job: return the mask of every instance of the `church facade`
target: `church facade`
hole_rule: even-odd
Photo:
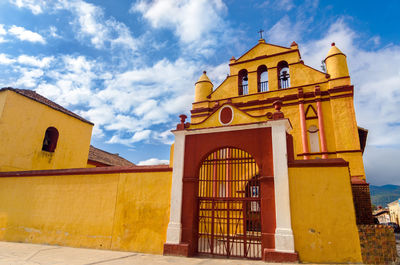
[[[216,89],[204,71],[195,86],[195,97],[192,106],[190,121],[182,114],[174,132],[175,142],[171,147],[170,166],[136,166],[90,146],[90,134],[93,124],[70,112],[43,99],[41,103],[28,101],[48,118],[32,141],[39,156],[44,153],[57,163],[44,166],[36,156],[37,166],[26,160],[19,164],[22,148],[10,144],[7,152],[1,153],[8,165],[0,168],[0,240],[141,252],[169,255],[192,256],[200,255],[229,258],[243,258],[279,262],[332,263],[388,263],[396,258],[394,235],[388,228],[373,225],[369,189],[366,179],[362,157],[368,131],[357,125],[353,103],[354,89],[350,78],[345,55],[333,43],[325,59],[326,73],[307,66],[302,60],[298,46],[294,41],[289,48],[270,44],[261,38],[257,45],[236,60],[233,56],[229,63],[230,73]],[[16,116],[5,112],[6,99],[22,101],[11,106],[27,106],[25,91],[7,88],[0,91],[0,119],[12,122]],[[63,126],[73,121],[85,131],[84,139],[75,134],[77,146],[67,146],[64,138],[74,126]],[[35,125],[30,115],[23,118],[29,122],[21,122],[6,126],[4,131],[16,131],[5,135],[10,139],[20,131],[20,126]],[[77,163],[66,164],[74,153],[84,154]],[[57,156],[67,156],[65,161]]]
[[[261,38],[258,44],[236,60],[233,56],[229,64],[230,72],[222,83],[215,90],[205,71],[195,86],[195,99],[192,106],[190,123],[186,123],[184,114],[175,132],[171,202],[171,213],[164,253],[186,255],[201,254],[230,257],[242,257],[272,261],[343,262],[362,262],[358,225],[372,225],[372,219],[369,187],[366,181],[362,157],[368,131],[357,126],[353,102],[354,88],[351,84],[346,57],[333,43],[325,59],[326,73],[305,65],[297,45],[294,41],[289,48],[268,44]]]

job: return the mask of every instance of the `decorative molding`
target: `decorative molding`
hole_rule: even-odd
[[[317,119],[318,117],[317,112],[314,107],[310,104],[309,104],[306,109],[305,116],[305,118],[306,120],[311,119]],[[311,114],[309,114],[309,113],[311,109]]]
[[[105,167],[85,168],[62,169],[44,170],[20,171],[0,172],[0,177],[23,177],[48,176],[71,175],[88,175],[103,174],[126,173],[154,172],[160,172],[173,171],[168,165],[156,165],[154,166],[134,166],[130,167],[122,166],[109,166]]]
[[[299,160],[289,161],[288,163],[288,167],[347,167],[350,163],[341,158],[334,158],[332,159],[319,159]]]

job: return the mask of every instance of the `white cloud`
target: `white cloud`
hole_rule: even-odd
[[[146,165],[167,165],[169,164],[169,160],[161,160],[157,158],[151,158],[147,160],[141,161],[138,163],[136,164],[139,165],[143,166]]]
[[[114,135],[107,143],[118,143],[130,146],[132,144],[136,142],[138,142],[149,139],[150,138],[151,130],[141,130],[143,131],[138,131],[135,133],[134,133],[132,137],[128,138],[122,138],[118,135]]]
[[[17,60],[20,64],[28,65],[37,67],[42,68],[48,67],[50,64],[54,59],[54,57],[52,56],[48,57],[44,57],[40,59],[34,56],[24,55],[20,55]]]
[[[42,77],[44,73],[41,69],[33,69],[21,68],[20,72],[21,70],[22,75],[15,83],[17,87],[23,86],[24,87],[31,88],[35,87],[38,82],[38,79]]]
[[[5,29],[3,24],[0,24],[0,35],[6,35],[7,31]]]
[[[71,23],[73,26],[79,40],[85,44],[89,38],[89,43],[98,49],[113,48],[122,47],[128,50],[133,51],[137,50],[138,42],[132,35],[128,27],[123,23],[117,21],[113,18],[105,18],[103,9],[96,5],[82,0],[55,0],[51,1],[39,0],[9,0],[15,5],[21,8],[27,8],[31,10],[33,14],[39,14],[47,10],[54,12],[65,10],[69,11],[74,16],[74,20]],[[58,38],[59,36],[56,32],[56,28],[51,25],[49,33],[50,36]]]
[[[27,41],[35,43],[36,42],[38,42],[44,44],[46,43],[45,39],[39,34],[26,29],[24,27],[20,27],[13,25],[8,31],[9,33],[13,35],[19,39],[23,41]]]
[[[5,29],[3,24],[0,24],[0,43],[5,42],[6,42],[6,41],[3,36],[4,35],[8,34],[7,33],[7,31]]]
[[[168,130],[161,132],[155,132],[154,135],[154,139],[155,139],[165,144],[170,145],[174,142],[174,136],[169,128]]]
[[[6,65],[11,64],[16,62],[16,60],[11,58],[6,54],[2,53],[0,53],[0,64],[2,64]]]
[[[110,45],[111,48],[118,47],[123,47],[133,51],[137,49],[137,40],[133,38],[129,29],[126,25],[112,18],[108,19],[104,19],[104,13],[103,9],[93,4],[78,0],[73,1],[60,1],[56,8],[57,9],[64,9],[69,11],[76,16],[73,24],[76,28],[79,37],[83,42],[87,38],[89,38],[91,43],[95,48],[100,49],[106,48],[106,45]]]
[[[293,24],[290,20],[290,16],[286,15],[270,28],[267,32],[267,39],[269,43],[277,44],[282,45],[287,47],[290,46],[291,42],[296,40],[297,41],[299,40],[303,30],[304,26],[303,21],[299,22]]]
[[[49,31],[49,35],[54,38],[61,38],[61,36],[57,34],[57,30],[58,31],[56,27],[54,26],[50,26]]]
[[[149,21],[153,28],[165,28],[173,30],[175,34],[183,43],[188,44],[194,42],[203,42],[202,47],[207,47],[216,43],[212,39],[206,37],[215,32],[222,32],[227,28],[222,17],[227,8],[222,0],[186,0],[182,1],[176,0],[158,0],[152,1],[142,0],[132,5],[131,12],[138,12],[142,14],[145,19]]]
[[[30,9],[33,14],[38,15],[36,14],[41,14],[43,11],[43,9],[48,1],[44,0],[10,0],[10,2],[20,8],[26,8]]]

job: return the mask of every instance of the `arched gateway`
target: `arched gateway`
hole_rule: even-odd
[[[199,206],[198,223],[198,253],[230,257],[243,257],[255,259],[261,259],[262,255],[261,246],[260,184],[259,177],[259,170],[255,160],[250,154],[240,149],[236,148],[225,147],[212,152],[208,155],[202,163],[199,170],[199,177],[198,202]]]
[[[208,127],[196,129],[186,129],[183,121],[174,132],[175,138],[171,195],[170,221],[168,225],[166,242],[164,246],[164,254],[190,256],[202,254],[216,256],[271,260],[296,260],[290,214],[287,157],[287,132],[291,124],[283,118],[266,122],[233,126]],[[241,114],[234,106],[226,104],[213,114],[214,119],[227,105],[232,107],[232,116]]]

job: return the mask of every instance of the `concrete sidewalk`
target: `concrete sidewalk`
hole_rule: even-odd
[[[137,264],[154,265],[176,264],[201,265],[213,264],[238,265],[262,265],[269,264],[261,261],[256,261],[233,259],[190,258],[156,255],[128,252],[101,250],[45,245],[22,243],[0,242],[0,265],[60,265],[87,265],[91,264],[112,265],[121,265],[128,264],[133,265]]]

